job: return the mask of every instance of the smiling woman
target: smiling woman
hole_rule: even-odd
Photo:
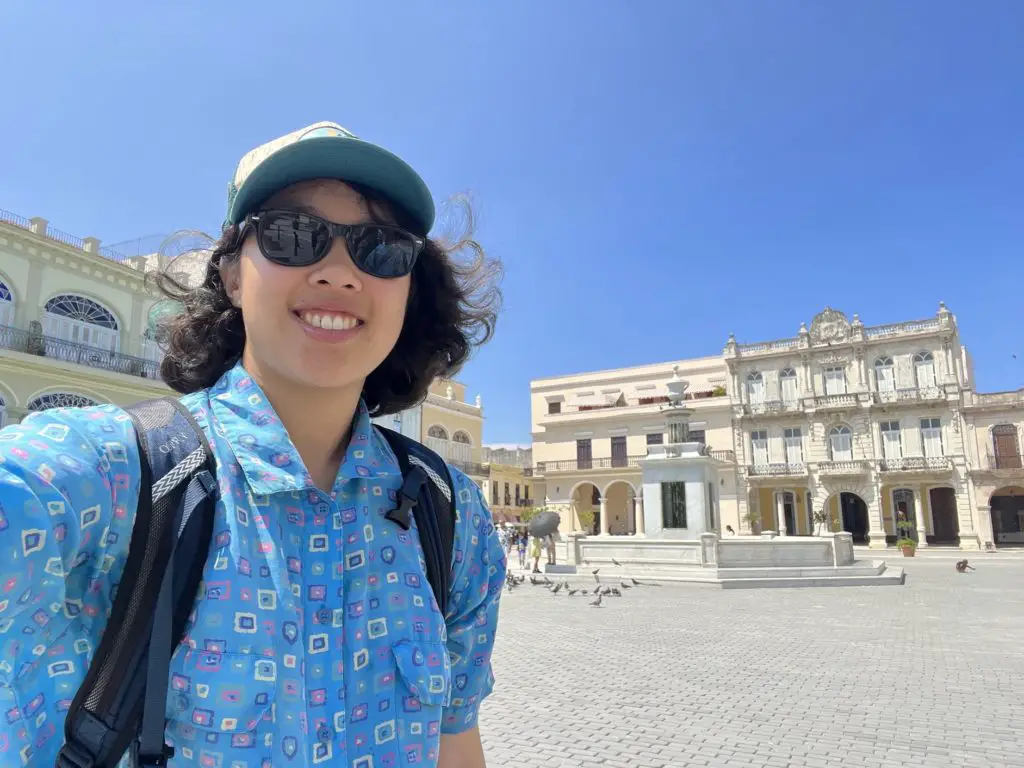
[[[388,227],[416,226],[404,212],[369,187],[354,183],[318,181],[287,188],[271,202],[307,216],[283,222],[280,210],[274,218],[262,213],[252,221],[227,227],[214,248],[204,282],[196,288],[184,284],[171,272],[157,274],[161,290],[185,309],[165,326],[168,353],[162,365],[162,375],[171,387],[184,394],[210,386],[241,357],[250,331],[256,331],[256,316],[265,317],[273,309],[257,297],[260,308],[243,324],[244,310],[229,297],[225,273],[235,290],[244,255],[263,250],[295,251],[308,244],[310,253],[323,249],[330,238],[310,225],[309,219],[325,219],[323,207],[333,208],[335,215]],[[375,319],[375,334],[383,323],[393,327],[397,318],[401,331],[389,344],[386,356],[366,372],[362,395],[373,416],[399,412],[423,399],[432,380],[452,374],[465,362],[473,346],[484,343],[492,336],[500,300],[497,284],[502,270],[499,263],[488,258],[473,237],[473,218],[467,200],[454,200],[451,220],[463,223],[464,231],[441,240],[425,238],[410,270],[406,296],[387,301]],[[365,325],[357,310],[366,307],[368,301],[332,298],[332,306],[324,306],[323,292],[310,285],[294,297],[292,311],[306,312],[307,325],[322,328],[327,318],[341,330],[353,330],[350,317]],[[396,291],[386,280],[356,270],[353,274],[362,284],[345,295]],[[288,276],[289,269],[268,262],[264,271],[250,268],[252,276],[267,275],[267,288]],[[345,275],[315,276],[320,285],[330,287],[331,277],[351,286]],[[288,248],[280,247],[283,229],[288,229]],[[375,252],[356,248],[356,255],[367,259]],[[351,260],[353,251],[346,236],[344,249]],[[276,347],[275,354],[287,353],[288,345]],[[315,313],[319,316],[315,326],[311,322]]]
[[[156,279],[176,311],[159,318],[163,378],[184,397],[173,406],[186,424],[141,456],[133,418],[118,407],[66,400],[52,407],[4,430],[5,460],[0,466],[0,550],[18,554],[4,578],[20,599],[0,602],[0,622],[11,637],[33,636],[33,643],[8,644],[0,679],[0,703],[18,710],[12,691],[36,708],[15,727],[0,725],[0,764],[54,765],[58,751],[66,763],[111,768],[133,738],[148,764],[180,768],[203,765],[401,765],[484,768],[477,713],[493,684],[490,665],[506,557],[477,485],[430,450],[372,425],[371,416],[398,412],[424,398],[433,379],[451,375],[495,330],[499,268],[474,242],[468,208],[466,235],[445,241],[432,238],[434,205],[420,177],[398,157],[326,122],[271,142],[243,158],[232,184],[224,230],[196,281],[170,264]],[[182,634],[153,631],[147,672],[143,727],[111,714],[97,680],[109,680],[105,638],[141,637],[119,598],[179,584],[178,556],[163,578],[140,577],[138,542],[160,541],[158,521],[208,520],[212,535],[200,534],[210,554],[194,558],[198,594],[181,615]],[[189,425],[204,438],[216,478],[188,476],[187,460],[205,451],[189,447],[180,463],[157,474],[148,458],[185,441]],[[184,475],[217,497],[201,514],[182,508],[170,519],[164,489]],[[96,673],[81,661],[81,647],[99,649]],[[169,697],[149,687],[168,668]]]

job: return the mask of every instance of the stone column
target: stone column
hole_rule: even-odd
[[[607,500],[602,494],[600,501],[600,535],[605,536],[609,535],[610,529],[610,522],[608,517]]]
[[[781,536],[788,536],[788,531],[785,517],[784,506],[784,492],[777,491],[775,494],[776,518],[776,529]]]
[[[635,500],[635,532],[637,536],[645,536],[645,527],[643,501],[643,497],[642,492],[636,495]]]
[[[918,537],[918,547],[927,547],[926,534],[926,529],[923,511],[923,506],[921,498],[921,487],[919,486],[913,490],[914,496],[914,516]]]

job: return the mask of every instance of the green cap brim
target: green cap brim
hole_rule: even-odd
[[[266,158],[249,174],[235,194],[228,211],[226,225],[237,224],[282,189],[300,182],[325,178],[354,182],[371,188],[406,211],[421,229],[414,234],[427,235],[434,223],[435,207],[428,188],[419,175],[402,159],[379,146],[354,138],[339,136],[328,136],[305,139],[286,146]]]

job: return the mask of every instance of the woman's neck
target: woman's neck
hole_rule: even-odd
[[[281,378],[274,373],[248,361],[242,361],[246,369],[260,385],[286,430],[290,439],[317,488],[329,493],[332,489],[350,440],[353,422],[357,412],[362,389],[361,384],[343,388],[331,389],[302,387],[293,381]]]

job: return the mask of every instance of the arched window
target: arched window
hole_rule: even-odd
[[[9,286],[0,279],[0,326],[13,326],[14,320],[15,303],[13,293]]]
[[[117,351],[119,347],[119,327],[116,319],[112,313],[94,300],[74,294],[62,294],[52,298],[44,305],[44,333],[48,336],[110,351]]]
[[[38,396],[29,402],[28,407],[28,411],[43,411],[55,408],[77,408],[94,406],[98,404],[89,398],[78,394],[63,392],[56,392]]]
[[[450,454],[449,456],[450,460],[468,463],[472,461],[472,442],[470,436],[464,430],[457,430],[452,436],[452,442],[450,446]]]
[[[445,440],[448,440],[448,434],[444,427],[437,425],[431,425],[428,430],[428,437]]]
[[[781,398],[784,404],[789,405],[796,405],[798,398],[798,388],[796,371],[792,368],[785,368],[780,372]]]
[[[759,372],[753,372],[748,375],[746,380],[748,401],[749,404],[763,404],[765,395],[763,375]]]
[[[849,461],[853,460],[852,442],[852,433],[849,427],[845,426],[838,426],[832,428],[829,433],[829,452],[831,461]]]
[[[921,352],[914,355],[913,362],[917,387],[920,389],[932,388],[936,386],[936,381],[933,354],[929,352]]]
[[[886,393],[895,392],[896,386],[894,364],[892,358],[884,355],[876,360],[874,366],[877,389],[879,393]]]

